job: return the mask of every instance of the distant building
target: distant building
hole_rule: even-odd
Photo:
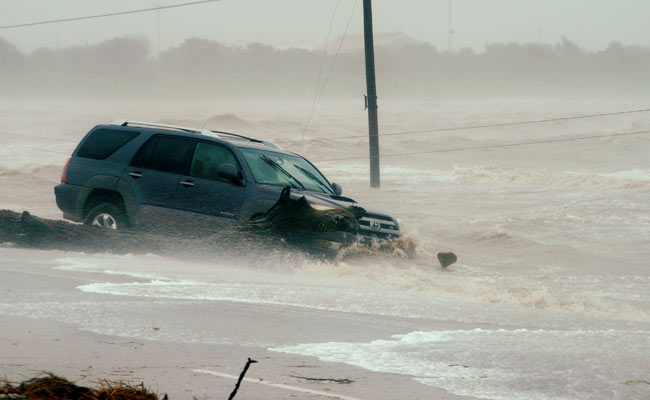
[[[392,48],[397,49],[405,46],[416,45],[421,45],[421,42],[401,32],[393,32],[389,33],[374,33],[374,44],[375,48]],[[341,48],[341,53],[356,53],[364,50],[364,35],[347,35]],[[327,53],[336,53],[342,37],[338,37],[329,41],[327,44]]]

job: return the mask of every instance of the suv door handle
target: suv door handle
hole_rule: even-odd
[[[186,187],[190,187],[194,186],[194,183],[192,181],[186,180],[188,181],[181,181],[180,184],[186,186]]]
[[[143,176],[141,172],[137,171],[136,171],[128,173],[130,176],[137,179],[142,177]]]

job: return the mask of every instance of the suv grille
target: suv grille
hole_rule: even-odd
[[[359,233],[364,236],[372,236],[380,238],[387,238],[399,236],[399,227],[397,222],[388,217],[368,213],[359,220],[360,229]]]

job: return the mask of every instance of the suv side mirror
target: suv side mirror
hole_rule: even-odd
[[[240,185],[242,184],[242,180],[235,166],[231,164],[222,164],[219,166],[218,175],[220,177],[226,179],[236,184]]]
[[[341,196],[343,192],[343,191],[342,187],[338,184],[333,182],[331,185],[334,190],[336,195],[339,196]]]

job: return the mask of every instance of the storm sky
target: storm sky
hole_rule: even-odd
[[[324,43],[330,20],[339,0],[223,0],[218,2],[148,13],[13,29],[0,29],[0,37],[10,41],[23,51],[29,52],[41,47],[62,47],[91,44],[119,36],[147,37],[154,51],[177,45],[189,37],[199,37],[237,45],[256,42],[282,47],[295,46],[318,49]],[[616,2],[609,0],[453,0],[453,49],[468,47],[481,52],[487,43],[504,42],[538,42],[552,44],[558,42],[563,35],[588,50],[598,50],[615,40],[627,45],[650,46],[650,0],[623,0]],[[402,32],[418,40],[430,42],[440,50],[446,50],[448,45],[448,26],[449,0],[373,0],[375,32]],[[190,0],[0,0],[0,26],[128,10],[188,2]],[[330,39],[342,35],[356,0],[340,0]],[[349,34],[362,34],[362,0],[357,0]]]

